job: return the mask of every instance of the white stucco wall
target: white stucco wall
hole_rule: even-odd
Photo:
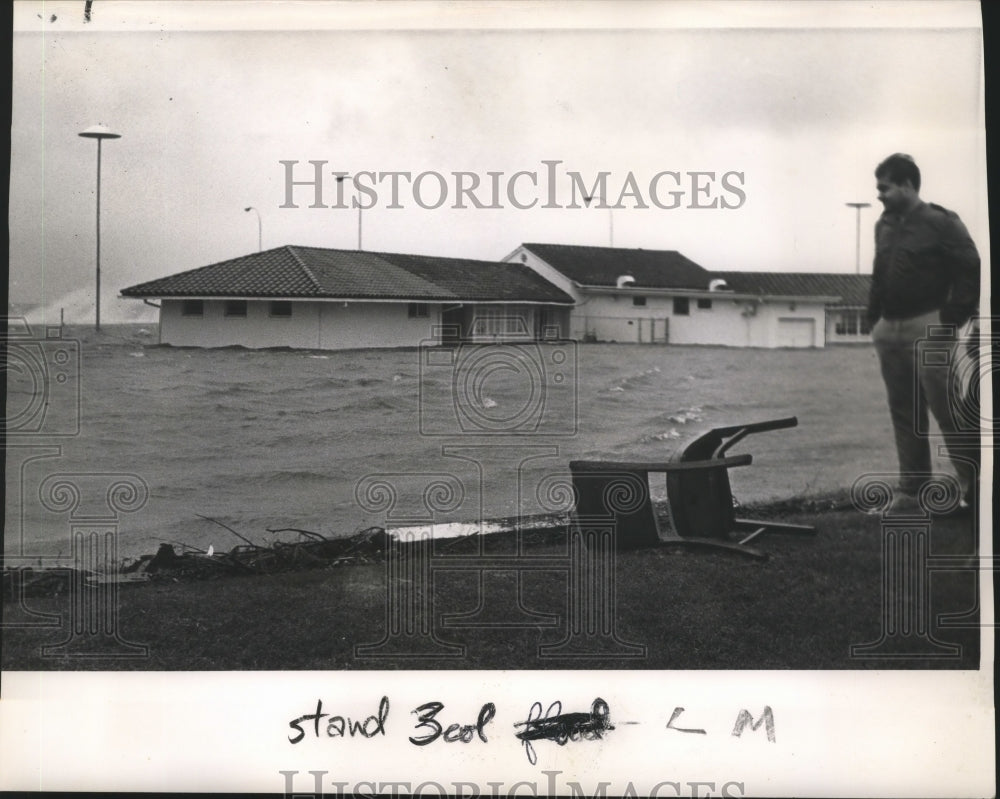
[[[181,300],[162,300],[160,315],[160,342],[175,346],[210,347],[239,346],[250,348],[286,347],[304,349],[337,349],[411,347],[430,341],[439,341],[444,304],[427,303],[427,317],[409,318],[407,302],[314,301],[292,301],[292,317],[273,317],[269,315],[270,300],[248,300],[246,317],[225,317],[225,300],[203,300],[203,316],[183,316]],[[533,340],[537,331],[537,323],[542,310],[539,306],[510,304],[470,304],[464,311],[469,320],[493,315],[520,317],[523,331],[507,335],[474,337],[476,341],[490,342],[498,340]],[[548,325],[558,326],[563,336],[567,327],[568,309],[551,307],[545,311]]]
[[[292,317],[273,317],[269,315],[270,300],[248,301],[246,317],[225,317],[223,300],[205,300],[203,316],[182,316],[180,300],[163,300],[160,315],[160,342],[168,345],[202,347],[244,346],[250,348],[283,347],[306,349],[342,349],[413,346],[436,338],[434,329],[441,324],[441,304],[428,304],[427,318],[408,318],[408,303],[338,301],[292,301]],[[646,306],[633,306],[632,294],[590,296],[570,312],[569,335],[578,342],[590,339],[628,343],[693,344],[760,347],[799,346],[823,347],[827,336],[827,317],[822,304],[779,302],[757,303],[754,314],[744,314],[753,304],[721,295],[712,297],[712,309],[697,308],[697,298],[689,298],[689,315],[674,315],[672,296],[636,295],[646,296]],[[524,317],[529,338],[534,336],[536,307],[511,307]],[[550,312],[563,317],[565,311]]]
[[[288,347],[307,348],[316,346],[318,313],[315,303],[294,303],[291,318],[273,318],[268,315],[269,301],[248,302],[246,317],[224,317],[225,302],[221,300],[203,300],[203,316],[182,316],[182,301],[164,299],[161,304],[160,317],[160,339],[163,344],[200,347],[243,346],[250,348],[273,347]]]
[[[646,306],[634,306],[631,294],[611,295],[593,294],[587,297],[573,310],[571,318],[571,336],[580,341],[595,337],[598,341],[745,346],[768,348],[793,345],[790,336],[795,334],[800,340],[796,346],[824,347],[825,312],[822,303],[775,301],[756,304],[719,294],[712,296],[712,308],[698,308],[696,297],[689,298],[689,312],[686,316],[673,314],[673,297],[644,294],[638,290],[633,294],[646,297]],[[664,335],[666,325],[670,328],[665,341]],[[806,328],[811,328],[811,333],[803,337]],[[744,313],[751,308],[754,313]]]
[[[440,305],[429,304],[427,318],[408,318],[408,303],[363,303],[355,302],[347,303],[320,303],[320,335],[317,349],[340,349],[415,346],[431,338],[434,326],[440,325]]]
[[[168,345],[204,347],[241,346],[252,348],[281,347],[311,349],[340,349],[378,347],[414,346],[432,335],[432,327],[440,322],[440,305],[428,305],[428,318],[408,318],[408,303],[377,303],[341,302],[292,301],[292,317],[282,318],[269,316],[270,300],[248,301],[246,317],[228,317],[224,315],[225,301],[205,299],[202,317],[181,315],[182,301],[163,299],[160,314],[160,342]]]

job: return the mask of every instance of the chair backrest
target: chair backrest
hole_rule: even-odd
[[[749,434],[793,427],[797,425],[797,417],[785,417],[780,419],[712,428],[693,439],[674,456],[673,460],[680,463],[705,462],[705,468],[689,471],[667,472],[668,511],[676,534],[683,537],[726,538],[733,527],[735,515],[731,485],[727,465],[712,466],[712,461],[723,459],[729,449]]]

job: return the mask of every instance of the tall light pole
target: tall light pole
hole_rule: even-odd
[[[871,203],[857,202],[848,202],[845,205],[856,209],[856,274],[860,274],[860,212],[862,208],[870,207]]]
[[[259,210],[251,206],[244,209],[245,212],[250,212],[251,210],[255,212],[257,216],[258,226],[258,252],[262,252],[262,225],[261,216]]]
[[[608,206],[609,210],[609,246],[613,248],[614,244],[613,210],[613,206]],[[588,208],[594,199],[599,199],[601,203],[607,205],[603,195],[584,195],[583,199]]]
[[[95,306],[95,329],[100,331],[100,292],[101,288],[100,269],[100,209],[101,187],[101,166],[102,140],[121,138],[120,134],[114,133],[104,126],[96,125],[88,128],[77,135],[97,140],[97,168],[96,191],[96,283]]]
[[[362,249],[362,207],[356,190],[354,200],[358,208],[358,226],[357,247],[360,252]],[[342,175],[338,175],[336,178],[338,184],[342,184],[351,175],[346,174]]]

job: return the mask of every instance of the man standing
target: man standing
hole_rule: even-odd
[[[954,401],[949,395],[948,363],[954,359],[955,332],[977,312],[979,298],[980,258],[970,235],[956,213],[922,201],[919,195],[921,180],[919,168],[909,155],[893,154],[875,168],[878,196],[885,209],[875,227],[876,249],[868,315],[886,389],[900,468],[900,493],[894,507],[915,506],[915,497],[931,472],[931,453],[927,433],[927,408],[932,412],[942,433],[963,493],[962,509],[974,504],[978,465],[978,447],[962,447],[957,432]],[[932,340],[935,352],[928,352],[924,343]]]

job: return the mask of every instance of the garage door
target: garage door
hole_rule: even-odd
[[[778,318],[777,346],[784,347],[811,347],[816,346],[815,333],[815,320],[811,318]]]

